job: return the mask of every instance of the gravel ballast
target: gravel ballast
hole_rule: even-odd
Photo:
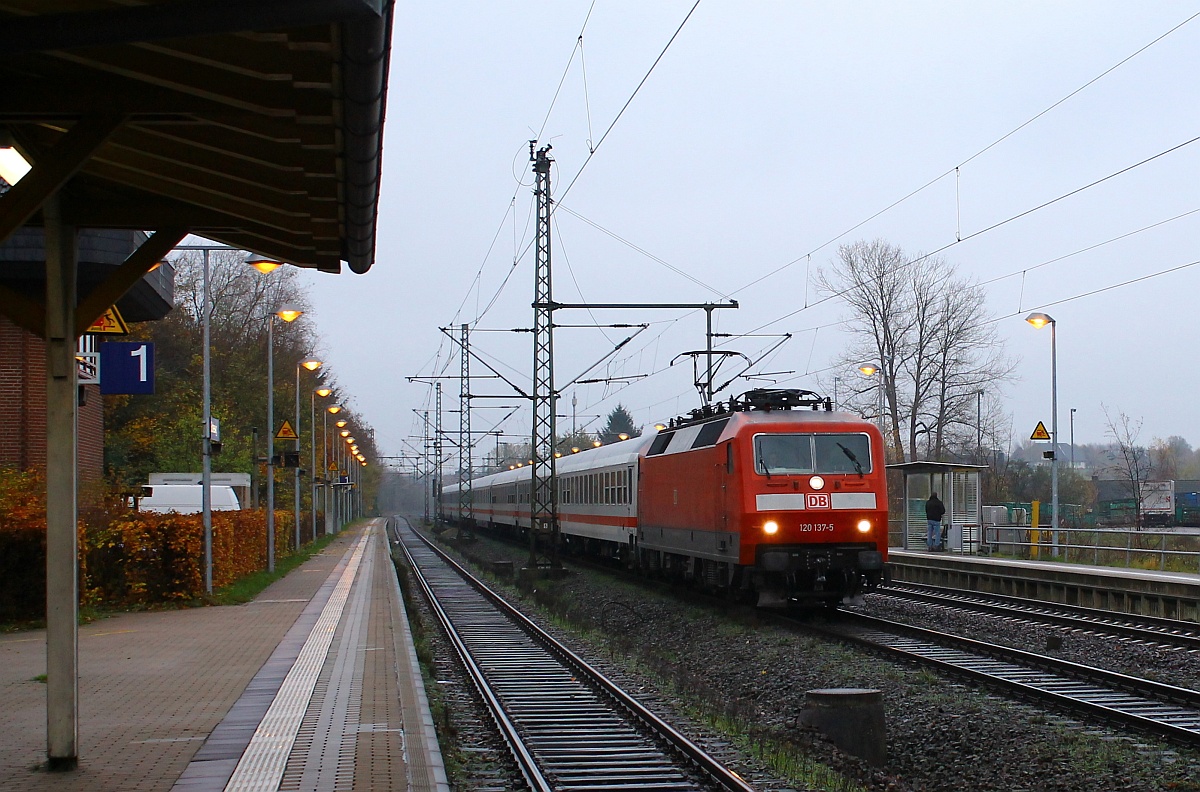
[[[496,585],[541,625],[553,619],[555,634],[614,677],[669,722],[741,772],[757,789],[977,790],[1087,792],[1137,790],[1200,791],[1200,752],[1115,732],[976,689],[918,667],[900,664],[772,624],[748,608],[723,607],[659,585],[616,578],[603,571],[573,568],[563,580],[535,582],[521,589],[503,582]],[[838,687],[879,689],[884,695],[888,735],[886,764],[877,768],[844,754],[799,721],[807,690]],[[1056,654],[1070,660],[1196,688],[1200,655],[1091,635],[1068,634]],[[1032,651],[1046,651],[1047,628],[919,604],[868,597],[862,611]],[[527,556],[526,551],[482,538],[458,547],[479,561],[513,561],[518,568]],[[780,777],[765,758],[784,756],[802,779]],[[498,770],[488,746],[490,772]]]

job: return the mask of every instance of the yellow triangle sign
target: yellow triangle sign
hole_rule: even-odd
[[[1051,440],[1051,435],[1047,430],[1043,422],[1039,421],[1030,438],[1032,440]]]
[[[327,469],[330,471],[336,471],[338,470],[338,466],[336,462],[331,461]]]
[[[297,433],[286,419],[275,436],[276,439],[293,440],[299,439]]]
[[[103,315],[96,319],[89,327],[86,332],[90,334],[111,334],[128,335],[129,329],[115,305],[108,308]]]

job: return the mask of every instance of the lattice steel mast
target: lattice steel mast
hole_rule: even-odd
[[[444,509],[442,501],[443,477],[443,465],[442,458],[443,454],[442,437],[442,387],[439,381],[435,386],[436,397],[435,402],[434,451],[434,473],[433,492],[435,500],[436,521],[439,525],[444,523]]]
[[[553,373],[553,309],[551,266],[551,226],[550,168],[552,161],[548,154],[552,147],[548,144],[535,151],[536,141],[530,141],[530,156],[535,177],[535,193],[537,204],[535,294],[533,302],[534,327],[532,457],[530,556],[530,566],[558,566],[557,552],[558,536],[556,471],[554,449],[556,438],[556,397]],[[538,558],[539,538],[544,546],[543,558]]]
[[[471,439],[470,368],[469,325],[465,323],[461,326],[460,428],[459,435],[459,511],[463,528],[468,531],[474,526],[471,460],[472,443]]]

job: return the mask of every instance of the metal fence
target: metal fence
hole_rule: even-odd
[[[978,550],[987,554],[1035,560],[1050,560],[1094,565],[1195,573],[1200,571],[1200,533],[1194,529],[1158,530],[1136,530],[1125,528],[1074,528],[1054,531],[1047,528],[1035,529],[1027,527],[987,525],[984,529],[984,542]]]

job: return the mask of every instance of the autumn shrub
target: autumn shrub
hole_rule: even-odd
[[[0,622],[43,618],[45,610],[45,532],[46,517],[44,476],[35,471],[23,471],[5,467],[0,469]]]
[[[120,605],[143,605],[191,600],[204,594],[203,520],[201,514],[156,513],[127,511],[89,532],[87,543],[88,571],[85,598],[95,604]],[[266,567],[265,510],[242,510],[212,512],[213,548],[213,586],[218,588]],[[291,512],[276,511],[276,557],[287,548],[287,540],[292,530]]]
[[[195,599],[204,593],[202,514],[161,514],[132,511],[118,497],[102,496],[90,499],[79,512],[78,536],[81,603],[115,607],[151,605]],[[45,479],[41,472],[0,468],[0,622],[43,619],[45,611],[46,526]],[[266,567],[265,510],[213,511],[213,587],[224,586]],[[276,511],[276,557],[285,553],[294,528],[291,511]]]

